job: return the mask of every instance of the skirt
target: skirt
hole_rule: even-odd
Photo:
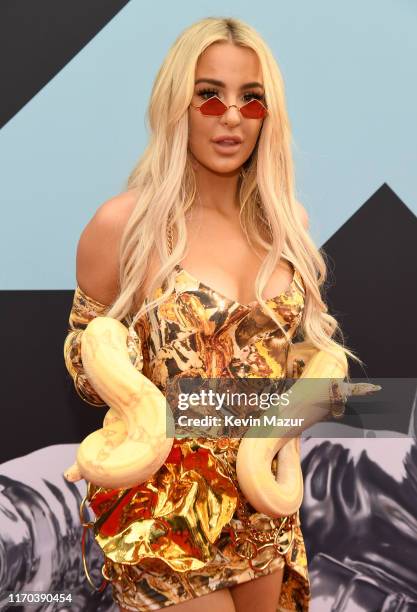
[[[236,473],[236,459],[240,439],[234,438],[175,439],[169,456],[155,476],[148,481],[130,489],[108,490],[88,482],[87,494],[81,505],[88,501],[96,517],[95,523],[83,524],[94,529],[94,538],[104,553],[103,576],[111,586],[113,598],[118,605],[135,612],[145,612],[164,609],[223,588],[231,587],[269,574],[279,569],[284,568],[282,586],[277,611],[308,612],[311,596],[305,546],[300,526],[299,513],[274,519],[256,511],[250,504],[239,488]],[[277,467],[275,457],[271,469],[275,474]]]

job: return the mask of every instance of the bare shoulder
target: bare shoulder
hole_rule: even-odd
[[[134,191],[126,191],[113,197],[101,204],[83,230],[77,246],[76,263],[76,278],[78,286],[90,297],[104,304],[111,304],[117,296],[119,289],[119,249],[121,237],[127,222],[136,204],[137,199]]]
[[[102,219],[103,221],[108,220],[112,222],[126,222],[133,211],[137,201],[137,196],[136,192],[132,190],[128,190],[114,196],[107,200],[98,208],[93,218],[96,217]]]
[[[301,221],[305,229],[308,230],[309,226],[309,217],[307,212],[304,206],[298,201],[296,201],[297,207],[299,211]]]

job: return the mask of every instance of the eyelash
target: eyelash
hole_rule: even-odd
[[[208,94],[212,94],[211,95],[210,97],[214,96],[218,96],[219,93],[218,90],[207,88],[197,91],[197,95],[198,95],[203,98],[203,97]],[[248,96],[250,96],[252,100],[253,99],[258,99],[256,100],[264,101],[264,95],[258,94],[254,92],[248,92],[243,95]],[[248,102],[251,100],[247,100]]]

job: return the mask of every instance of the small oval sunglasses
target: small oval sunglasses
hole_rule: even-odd
[[[247,118],[258,119],[264,118],[268,113],[268,111],[264,104],[258,99],[254,98],[240,107],[233,105],[227,106],[216,96],[212,96],[203,102],[201,105],[197,106],[190,104],[194,108],[200,110],[201,113],[206,116],[222,116],[229,108],[233,106],[239,110],[243,117]]]

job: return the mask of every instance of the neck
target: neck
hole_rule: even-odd
[[[238,185],[240,168],[232,173],[217,173],[199,165],[195,170],[197,189],[197,195],[194,206],[197,208],[209,209],[221,213],[226,216],[234,215],[240,208],[238,189]]]

